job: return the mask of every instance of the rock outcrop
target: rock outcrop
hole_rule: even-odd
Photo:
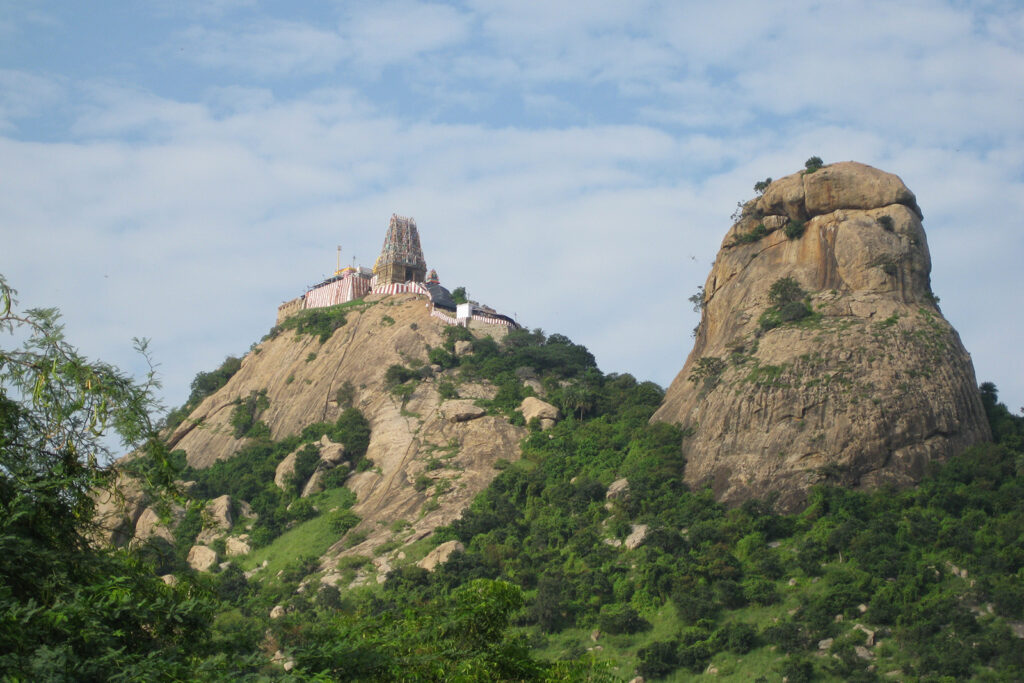
[[[915,197],[898,177],[858,163],[844,162],[780,179],[743,207],[742,215],[727,234],[703,290],[702,314],[693,349],[653,419],[677,423],[693,432],[684,439],[687,481],[694,486],[710,485],[719,499],[733,503],[775,492],[780,510],[799,509],[811,485],[826,481],[848,486],[910,485],[922,477],[926,465],[990,437],[970,359],[954,329],[943,319],[930,288],[930,256]]]
[[[206,398],[169,438],[171,448],[185,450],[188,464],[200,470],[235,455],[248,441],[235,437],[231,422],[232,410],[253,392],[265,392],[266,405],[258,416],[276,440],[299,433],[310,423],[335,421],[350,403],[364,415],[372,429],[366,456],[373,468],[350,474],[344,484],[356,493],[357,502],[353,510],[363,521],[352,533],[366,537],[361,544],[335,543],[324,560],[329,569],[335,557],[346,555],[374,555],[373,548],[392,541],[411,542],[429,535],[437,526],[455,521],[474,497],[498,474],[493,465],[498,459],[513,460],[519,458],[519,443],[528,431],[471,404],[473,399],[494,397],[497,388],[483,382],[465,382],[448,370],[448,374],[420,373],[412,393],[401,398],[390,391],[384,375],[392,364],[427,369],[427,349],[443,345],[445,324],[432,316],[423,297],[404,294],[388,296],[372,295],[346,312],[346,323],[322,343],[317,337],[287,330],[258,344],[242,361],[241,366],[224,387]],[[319,465],[306,482],[294,482],[306,496],[322,490],[324,474],[335,466],[347,468],[345,446],[321,439]],[[284,458],[275,472],[275,483],[283,489],[294,476],[298,451]],[[438,392],[438,382],[456,382],[461,400],[445,401]],[[475,333],[500,338],[507,331],[499,325]],[[408,521],[400,533],[391,531],[392,522]],[[431,480],[428,488],[413,486],[419,477]]]

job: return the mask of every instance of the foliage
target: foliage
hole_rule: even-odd
[[[793,322],[809,317],[813,313],[805,300],[807,294],[796,280],[790,276],[776,280],[769,289],[769,299],[774,305],[764,312],[759,319],[760,330],[766,331],[788,322]]]
[[[726,367],[726,362],[719,357],[706,356],[698,359],[695,364],[688,377],[688,381],[701,384],[703,389],[707,391],[715,387]]]
[[[804,174],[810,174],[815,172],[823,167],[824,163],[820,157],[817,156],[813,156],[806,160]]]
[[[216,370],[209,372],[199,372],[191,383],[191,392],[184,405],[170,412],[165,419],[165,426],[172,430],[180,424],[201,402],[205,398],[226,385],[228,381],[241,368],[241,359],[229,355]]]
[[[257,427],[259,415],[270,405],[265,390],[257,391],[253,390],[245,399],[239,399],[229,418],[229,423],[232,427],[234,436],[239,439],[249,436],[255,437],[269,435],[269,431],[265,429],[257,429],[254,434],[254,427]]]
[[[464,286],[460,286],[452,290],[451,294],[453,301],[457,304],[463,304],[468,303],[466,292],[466,288]]]
[[[764,223],[759,223],[748,232],[736,234],[733,245],[745,244],[759,241],[768,234],[768,230]]]
[[[705,307],[705,293],[703,285],[699,285],[696,293],[688,298],[688,300],[693,306],[693,311],[699,313]]]
[[[767,177],[765,180],[756,182],[753,188],[759,195],[762,195],[769,187],[773,180],[771,177]]]
[[[176,475],[149,413],[157,406],[153,393],[158,384],[152,370],[140,385],[109,364],[87,361],[66,341],[55,309],[17,310],[16,294],[0,275],[0,330],[22,340],[21,347],[0,349],[0,678],[7,680],[78,680],[190,678],[191,662],[202,655],[211,604],[199,595],[170,589],[134,553],[96,548],[89,540],[94,533],[94,492],[111,488],[117,469],[108,465],[114,443],[133,450],[148,464],[135,470],[155,492],[167,486]],[[145,342],[136,343],[145,357]]]
[[[806,224],[802,221],[790,219],[783,228],[783,231],[787,238],[793,240],[802,237],[806,229]]]
[[[360,298],[349,302],[328,307],[322,307],[303,310],[287,318],[271,329],[268,338],[274,338],[281,333],[288,330],[295,330],[297,336],[306,335],[318,338],[320,343],[324,343],[332,336],[335,331],[345,325],[347,321],[346,315],[349,309],[365,304]]]

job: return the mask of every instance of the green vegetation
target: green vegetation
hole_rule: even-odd
[[[186,468],[180,476],[197,482],[193,495],[199,498],[214,498],[228,493],[234,500],[246,500],[258,515],[250,533],[252,541],[257,546],[265,545],[281,534],[291,523],[301,520],[308,511],[301,506],[289,510],[289,505],[298,497],[297,485],[283,491],[274,483],[276,469],[281,460],[291,452],[302,449],[296,463],[297,475],[292,482],[305,481],[316,463],[312,445],[324,436],[335,442],[344,444],[351,468],[359,470],[365,460],[365,453],[369,443],[369,424],[356,408],[347,408],[334,423],[315,423],[308,426],[298,435],[285,438],[279,441],[271,441],[268,433],[253,440],[241,449],[230,459],[217,462],[205,469]],[[338,485],[342,482],[324,482]],[[344,467],[337,470],[344,473]]]
[[[813,156],[806,160],[804,174],[811,174],[824,167],[824,163],[820,157],[816,156]]]
[[[756,182],[753,188],[759,195],[763,195],[768,188],[771,184],[773,180],[771,177],[767,177],[765,180]]]
[[[691,490],[684,484],[686,429],[648,420],[664,396],[656,385],[598,371],[588,350],[561,336],[521,330],[501,340],[472,339],[473,353],[456,359],[459,376],[492,379],[500,389],[489,407],[502,414],[524,394],[523,377],[538,381],[567,417],[548,431],[529,430],[518,462],[504,462],[496,479],[454,523],[407,547],[382,585],[348,586],[358,576],[374,576],[366,553],[337,562],[338,587],[320,584],[318,554],[338,540],[350,548],[369,537],[351,510],[354,494],[336,486],[305,500],[272,484],[275,467],[286,454],[298,451],[297,466],[305,474],[313,461],[311,444],[324,435],[343,443],[356,464],[364,462],[370,429],[360,412],[349,407],[335,423],[317,423],[282,441],[252,436],[236,456],[203,470],[183,469],[180,454],[167,454],[146,414],[152,396],[107,366],[87,363],[60,340],[53,313],[7,314],[0,315],[0,328],[26,330],[33,339],[23,350],[0,352],[0,649],[0,678],[19,680],[459,680],[599,681],[644,677],[690,680],[713,665],[726,680],[881,680],[897,669],[901,680],[1017,680],[1024,667],[1024,650],[1010,628],[1024,615],[1024,420],[999,403],[995,384],[983,383],[980,396],[996,438],[932,468],[918,488],[867,492],[824,486],[812,489],[806,510],[794,515],[775,514],[770,500],[750,500],[732,509],[716,503],[709,489]],[[248,533],[261,547],[212,574],[198,575],[147,551],[100,551],[86,541],[94,491],[112,476],[89,455],[102,454],[105,424],[144,450],[133,470],[150,482],[152,495],[177,478],[196,480],[195,497],[178,529],[183,540],[202,527],[201,499],[227,494],[258,512]],[[456,539],[467,548],[430,573],[413,564],[433,545]],[[429,452],[431,502],[453,484],[444,465],[453,444]],[[772,285],[773,305],[803,301],[806,295],[793,279]],[[290,673],[266,661],[267,643],[295,663]],[[180,586],[166,587],[154,574],[175,569]],[[609,486],[627,478],[629,491],[609,500]],[[446,334],[445,349],[467,333],[455,328]],[[784,370],[754,366],[765,381]],[[394,539],[373,549],[382,554],[397,548]],[[390,531],[405,534],[409,522],[398,520]],[[280,605],[285,615],[270,620],[270,608]]]
[[[890,216],[886,215],[882,215],[876,219],[877,223],[885,230],[889,232],[894,232],[894,224],[893,220]]]
[[[293,330],[300,336],[305,335],[317,337],[320,343],[326,342],[336,330],[344,326],[347,321],[346,315],[352,308],[370,306],[359,298],[350,302],[328,307],[315,308],[301,311],[287,318],[278,325],[274,326],[268,334],[267,338],[274,338],[284,331]]]
[[[178,408],[169,412],[164,421],[166,428],[173,430],[200,404],[203,399],[223,387],[228,381],[241,368],[241,359],[229,355],[219,368],[211,372],[199,372],[191,383],[191,392],[185,404]]]
[[[807,300],[807,294],[793,277],[785,277],[775,281],[769,289],[769,299],[773,305],[760,316],[759,325],[762,332],[767,331],[786,323],[798,321],[811,316],[813,312],[810,307]]]
[[[783,228],[783,231],[787,238],[793,240],[798,239],[803,236],[806,229],[806,224],[802,221],[790,219]]]
[[[737,234],[733,243],[735,245],[757,242],[768,234],[768,230],[764,223],[758,223],[750,232]]]
[[[461,304],[468,303],[468,299],[466,293],[466,289],[464,286],[460,286],[451,291],[451,293],[453,300],[456,304]]]

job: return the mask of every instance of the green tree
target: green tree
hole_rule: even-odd
[[[188,658],[204,639],[210,612],[204,605],[164,585],[149,568],[128,552],[96,548],[91,541],[96,535],[94,496],[97,491],[112,490],[119,468],[108,464],[117,446],[134,452],[133,471],[150,487],[167,487],[175,473],[149,412],[158,405],[153,393],[158,385],[152,369],[142,383],[137,383],[112,366],[87,360],[65,341],[56,309],[17,310],[16,294],[0,275],[0,329],[23,341],[20,346],[0,348],[0,680],[106,680],[115,675],[135,680],[188,677]],[[148,359],[145,342],[136,341],[137,348]]]

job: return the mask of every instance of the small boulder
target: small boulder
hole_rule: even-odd
[[[524,399],[517,410],[521,412],[526,422],[530,422],[534,418],[539,419],[541,430],[547,430],[554,426],[561,416],[559,410],[551,404],[532,396]]]
[[[606,500],[624,500],[629,498],[629,484],[628,479],[623,478],[615,481],[609,486],[606,492]]]
[[[627,549],[633,550],[641,546],[646,538],[648,531],[648,525],[644,524],[636,524],[631,527],[631,532],[624,541],[624,544]]]
[[[822,651],[828,650],[832,645],[835,639],[831,638],[827,638],[819,641],[818,644],[818,649]]]
[[[157,512],[151,507],[147,507],[142,513],[136,523],[135,530],[135,541],[141,543],[153,538],[161,538],[169,543],[173,544],[174,540],[172,532],[161,521]]]
[[[868,628],[858,623],[853,626],[853,630],[859,630],[863,632],[866,637],[865,644],[870,647],[875,646],[875,631]]]
[[[233,536],[226,539],[226,548],[225,552],[228,557],[234,557],[247,554],[251,551],[251,547],[247,541],[249,537],[245,536],[237,537]]]
[[[465,422],[482,417],[486,414],[486,410],[476,405],[470,400],[450,400],[443,403],[439,409],[442,416],[447,422],[454,423]]]
[[[214,526],[221,530],[226,531],[230,530],[233,525],[232,510],[232,502],[230,496],[225,494],[214,499],[209,502],[206,509],[210,520]]]
[[[166,574],[159,577],[167,585],[173,587],[178,584],[178,579],[175,575],[171,574]]]
[[[418,562],[417,566],[430,572],[434,571],[436,567],[447,562],[451,555],[457,552],[464,552],[464,545],[458,541],[449,541],[439,545]]]
[[[288,484],[295,472],[296,462],[298,451],[289,454],[279,463],[275,471],[274,483],[282,490],[287,490]]]
[[[194,545],[190,550],[187,557],[187,564],[197,571],[204,572],[208,571],[216,564],[217,556],[215,551],[207,546],[203,545]]]
[[[318,443],[321,461],[333,465],[337,465],[345,460],[346,451],[344,444],[332,442],[325,434]]]
[[[286,612],[284,606],[280,605],[275,605],[269,613],[269,617],[272,619],[276,619],[280,618],[284,616]]]

